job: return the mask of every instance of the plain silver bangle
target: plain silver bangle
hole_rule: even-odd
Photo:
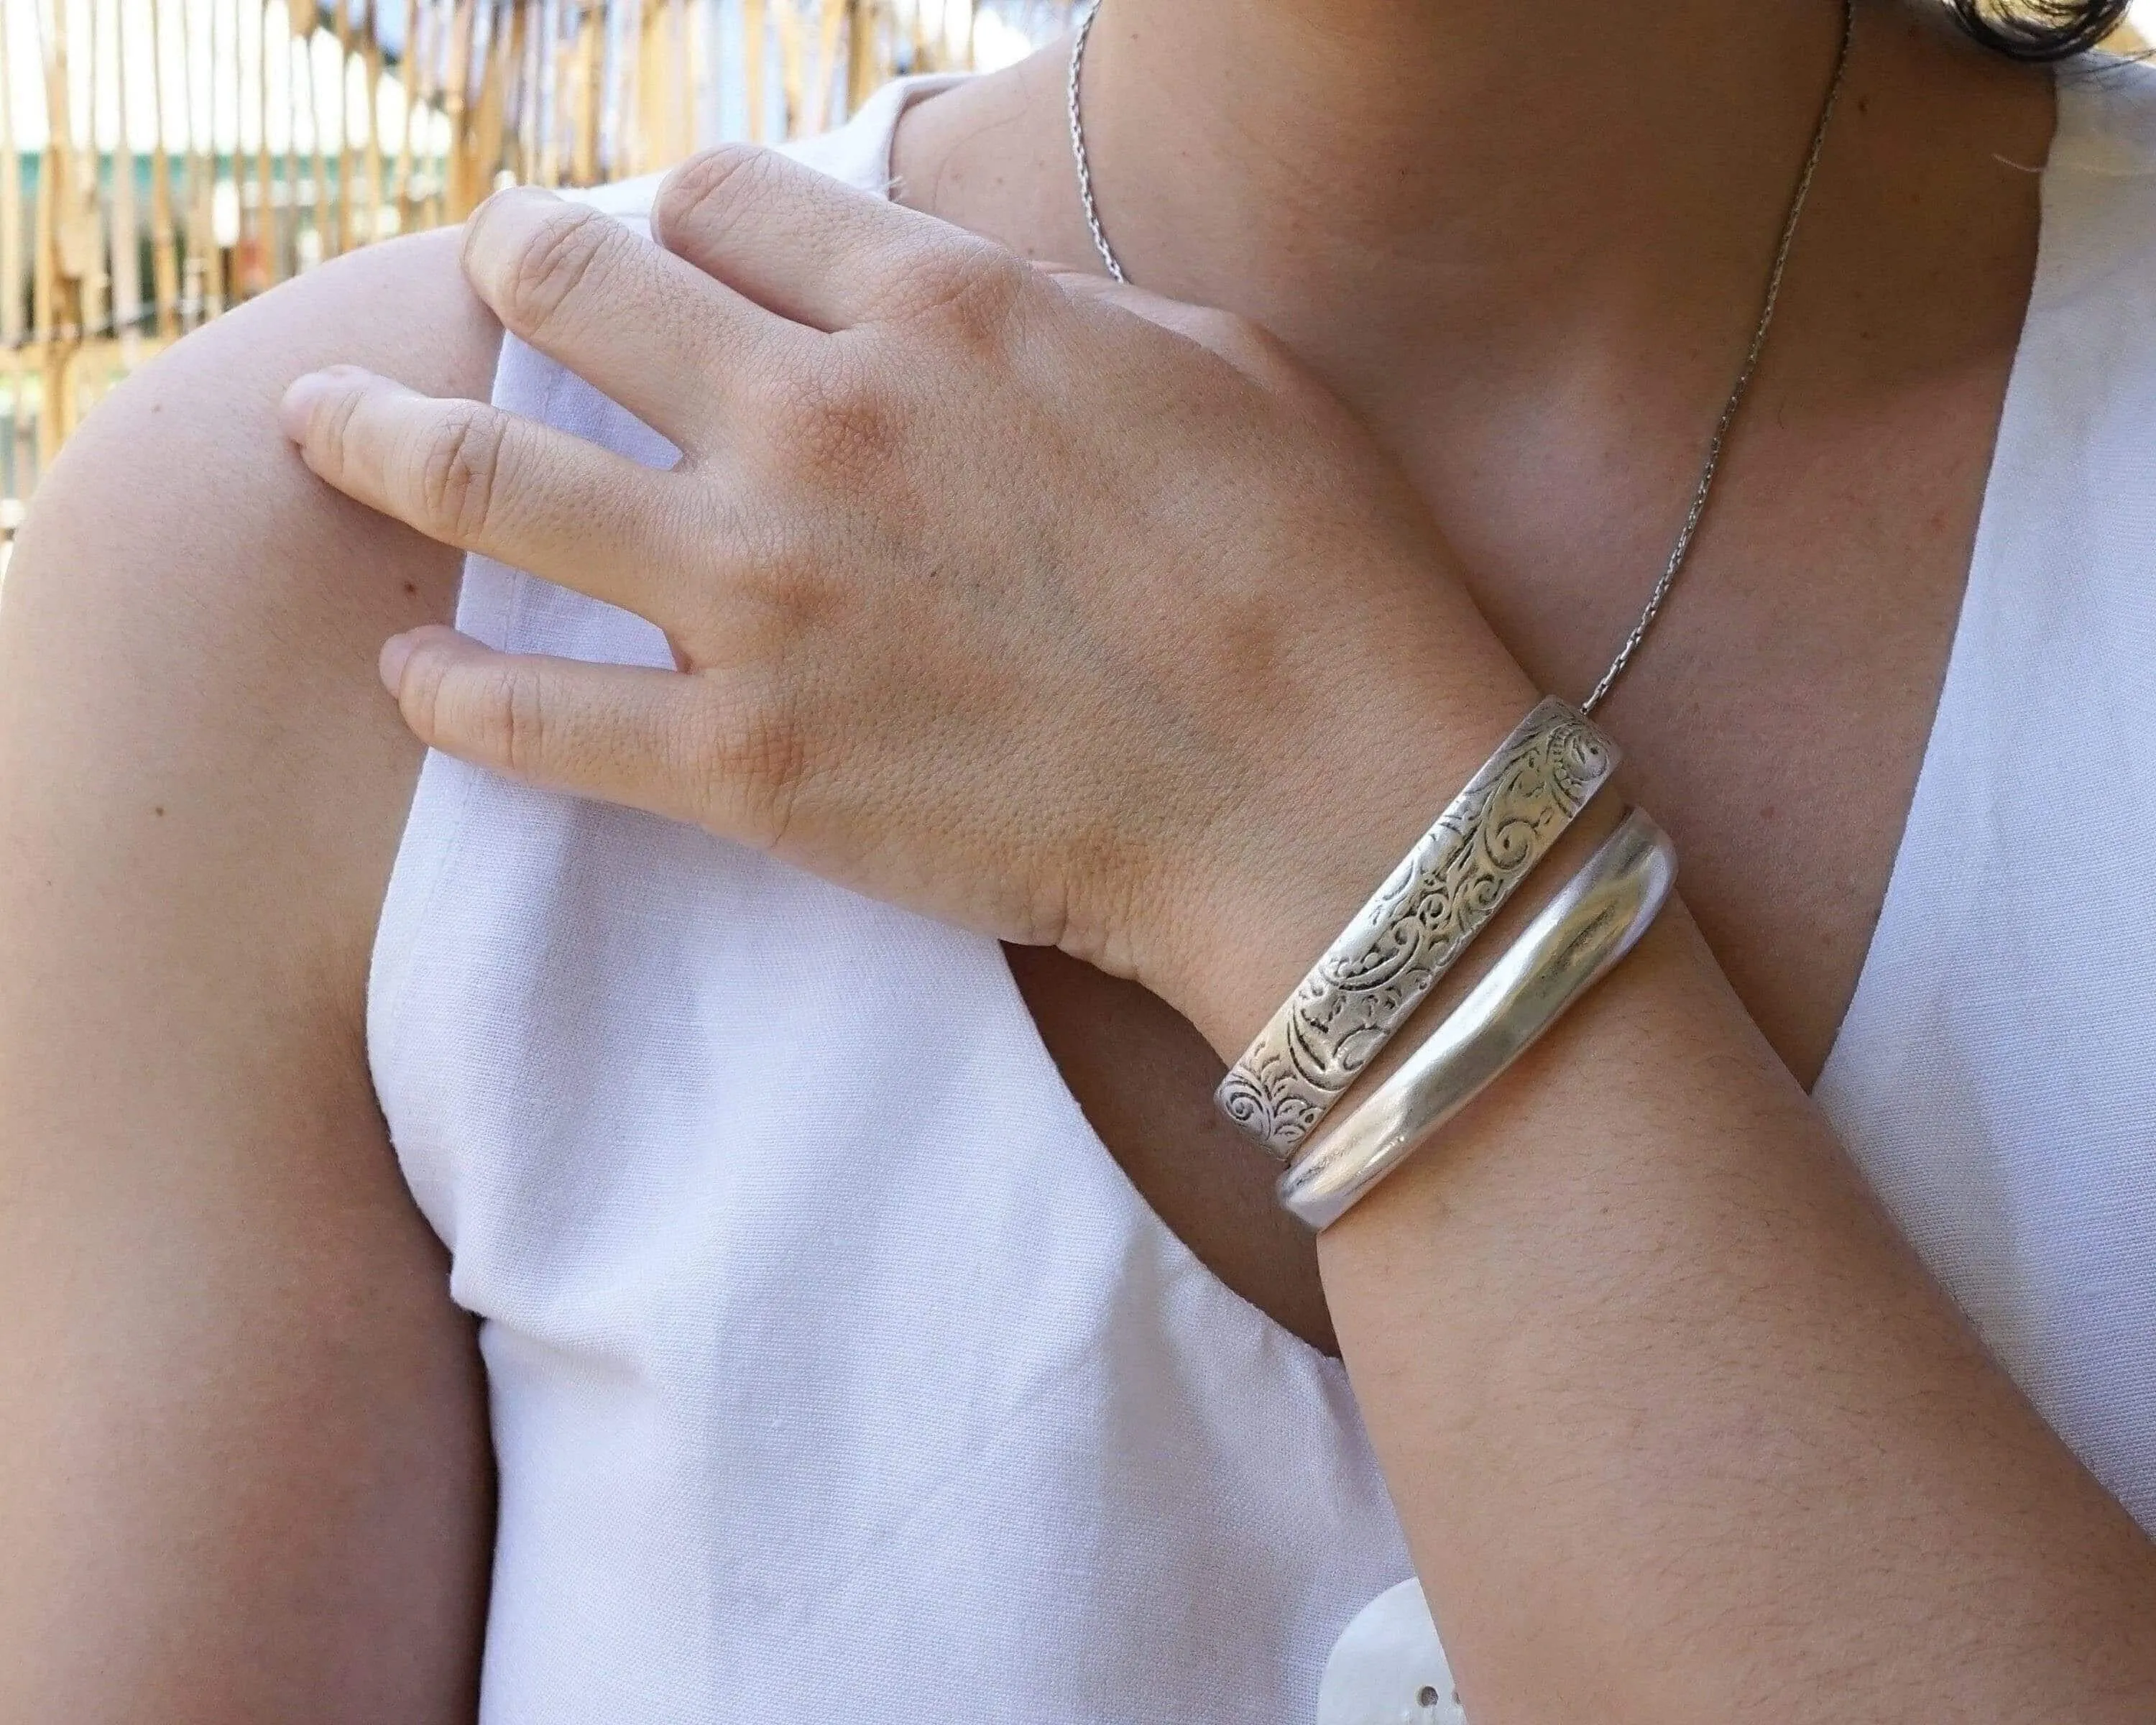
[[[1535,916],[1507,952],[1423,1042],[1353,1110],[1317,1139],[1277,1183],[1279,1202],[1313,1230],[1322,1230],[1341,1216],[1509,1066],[1637,942],[1666,903],[1676,875],[1675,848],[1650,816],[1635,808],[1554,899]]]
[[[1334,942],[1221,1081],[1215,1101],[1227,1119],[1283,1162],[1289,1159],[1614,770],[1620,754],[1615,744],[1574,708],[1553,697],[1541,701],[1509,735]]]

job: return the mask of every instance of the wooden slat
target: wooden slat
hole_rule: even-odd
[[[688,64],[683,69],[687,106],[687,140],[690,153],[704,146],[704,126],[721,86],[723,34],[711,13],[713,0],[685,0],[685,36]]]
[[[193,327],[206,308],[207,260],[203,254],[201,217],[203,203],[203,167],[194,95],[193,44],[197,39],[192,0],[177,0],[182,45],[179,115],[184,146],[181,151],[179,190],[175,213],[180,232],[181,254],[180,321],[182,329]]]
[[[572,150],[576,59],[572,30],[563,28],[564,21],[559,12],[552,13],[552,29],[545,50],[550,68],[549,80],[552,99],[542,135],[540,182],[551,186],[562,184]]]
[[[679,0],[650,0],[641,8],[636,39],[637,77],[633,119],[632,157],[629,170],[632,177],[669,166],[686,153],[679,136],[680,84],[674,69],[680,16]]]
[[[816,131],[850,111],[889,73],[892,0],[0,0],[34,19],[53,136],[26,182],[10,84],[0,74],[0,482],[21,495],[85,407],[155,347],[287,275],[305,258],[329,257],[383,234],[459,219],[503,172],[527,182],[580,183],[666,167],[698,147],[715,112],[757,134]],[[404,126],[383,136],[381,99],[393,77],[403,97]],[[919,64],[963,52],[954,13],[951,39],[916,44]],[[102,157],[95,119],[116,100],[122,125]],[[337,89],[313,59],[316,32],[336,43]],[[394,66],[377,8],[397,7],[403,26]],[[220,245],[217,224],[223,197],[237,200],[238,235]],[[220,152],[219,115],[240,116],[230,151]],[[90,118],[69,99],[87,63]],[[146,141],[133,121],[139,111],[156,129]]]
[[[130,130],[132,106],[127,71],[126,0],[112,0],[116,15],[112,54],[116,88],[119,129],[113,151],[111,187],[109,203],[110,299],[114,324],[131,352],[141,331],[141,297],[136,161]]]
[[[765,0],[742,0],[743,84],[747,108],[747,129],[752,141],[763,142],[767,128],[764,85],[764,72],[767,49]]]
[[[189,78],[189,192],[187,223],[189,255],[199,274],[194,291],[199,295],[198,321],[216,315],[223,305],[223,260],[214,225],[215,188],[219,177],[214,141],[214,105],[218,38],[217,0],[203,0],[208,7],[209,81],[208,100],[198,128],[192,103],[192,78]],[[188,28],[189,41],[194,40],[194,32]]]
[[[520,185],[532,182],[536,171],[538,145],[537,136],[542,29],[542,8],[537,0],[512,0],[516,11],[512,33],[511,69],[506,166]]]
[[[295,24],[295,44],[299,50],[300,101],[310,139],[311,163],[311,198],[308,228],[313,234],[317,261],[337,255],[337,232],[329,181],[326,105],[319,85],[317,57],[313,43],[320,19],[311,0],[299,0],[298,11],[304,21]]]
[[[357,242],[356,183],[358,172],[351,139],[350,85],[355,48],[352,0],[331,0],[331,28],[338,49],[331,111],[334,116],[337,172],[335,186],[336,250],[341,254],[352,249]]]
[[[859,107],[886,79],[878,8],[869,0],[848,0],[846,105],[849,112]]]
[[[28,397],[28,372],[24,348],[0,347],[0,392],[4,392],[7,405],[6,436],[0,443],[0,465],[4,465],[4,473],[0,473],[0,497],[18,506],[34,488],[37,470],[34,425]],[[10,526],[5,537],[11,542],[13,531]]]
[[[673,55],[671,84],[676,100],[669,156],[677,161],[696,152],[698,146],[697,126],[699,85],[697,76],[696,33],[689,0],[669,0],[670,51]]]
[[[491,192],[495,176],[502,165],[506,131],[508,86],[514,40],[512,4],[490,0],[490,25],[473,126],[472,172],[474,204]]]
[[[384,78],[382,48],[372,27],[372,15],[370,27],[363,40],[361,56],[363,89],[367,107],[362,172],[364,194],[360,213],[361,243],[371,243],[382,233],[384,162],[380,120],[382,89]]]
[[[470,173],[465,121],[475,24],[475,0],[455,0],[443,80],[442,105],[449,122],[450,144],[444,170],[445,215],[449,222],[461,221],[475,203],[470,184]]]
[[[418,121],[417,109],[419,99],[417,71],[419,52],[418,28],[423,17],[416,0],[398,0],[401,7],[399,80],[403,111],[395,161],[394,177],[398,232],[410,232],[414,223],[414,203],[412,193],[414,135]]]
[[[301,190],[301,124],[304,95],[305,39],[296,28],[288,0],[264,0],[283,12],[282,27],[273,31],[277,44],[275,51],[282,63],[285,141],[279,167],[284,222],[280,255],[285,268],[295,274],[302,266],[303,199]],[[275,12],[268,14],[270,23],[275,23]]]
[[[847,19],[847,0],[819,0],[819,11],[817,50],[808,86],[808,108],[803,122],[808,131],[820,131],[829,125],[840,40]]]
[[[88,32],[85,56],[88,101],[75,158],[72,198],[66,215],[70,228],[64,244],[77,266],[80,299],[80,316],[85,340],[107,333],[110,326],[110,249],[96,126],[102,62],[101,39],[106,33],[102,7],[95,0],[86,0]],[[71,77],[66,81],[71,100],[74,81]]]
[[[233,300],[244,297],[244,290],[228,280],[225,249],[216,231],[217,188],[228,181],[235,203],[240,198],[242,170],[237,137],[228,166],[222,160],[217,141],[218,95],[222,71],[229,69],[236,106],[241,87],[238,0],[209,0],[211,16],[211,69],[210,99],[204,128],[208,169],[203,221],[210,274],[210,316],[224,308],[228,291]]]
[[[22,167],[13,106],[12,75],[0,75],[0,347],[12,353],[24,342],[27,326],[25,296],[28,289],[22,198]],[[19,403],[22,396],[17,386],[10,401]],[[20,382],[11,375],[11,385]]]
[[[576,25],[570,74],[574,95],[573,118],[568,167],[571,184],[583,186],[596,183],[599,177],[599,141],[604,106],[604,11],[597,0],[576,0]]]
[[[37,185],[33,315],[38,347],[38,455],[41,470],[54,460],[66,429],[69,357],[80,337],[75,279],[64,267],[64,214],[74,167],[65,69],[66,22],[64,11],[56,6],[49,23],[44,0],[39,0],[40,58],[45,80],[48,116],[47,141]]]
[[[22,193],[22,159],[18,141],[10,69],[0,66],[0,392],[4,392],[7,413],[4,439],[0,439],[0,495],[12,508],[6,536],[12,542],[12,512],[34,485],[36,462],[26,366],[28,323],[25,298],[28,285]]]
[[[259,204],[257,229],[261,284],[265,289],[285,278],[282,224],[273,181],[273,158],[270,142],[270,66],[273,52],[282,50],[281,39],[273,50],[271,23],[266,0],[254,0],[258,49],[255,102],[257,131],[254,174]]]
[[[798,0],[774,0],[782,85],[782,135],[790,138],[802,128],[805,95]]]
[[[152,118],[155,129],[151,157],[151,227],[153,295],[157,335],[162,341],[173,338],[179,331],[181,282],[172,197],[172,169],[167,146],[167,110],[164,91],[166,70],[164,15],[165,0],[150,0],[153,61]]]

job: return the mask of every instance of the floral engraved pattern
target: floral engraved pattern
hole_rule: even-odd
[[[1283,1159],[1291,1155],[1419,1004],[1614,769],[1620,755],[1615,744],[1569,705],[1549,697],[1527,716],[1382,885],[1224,1078],[1215,1099],[1230,1122]]]

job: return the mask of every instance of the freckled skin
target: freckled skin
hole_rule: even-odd
[[[1793,258],[1773,338],[1691,561],[1647,649],[1603,711],[1629,754],[1623,791],[1653,810],[1679,843],[1686,899],[1740,997],[1791,1070],[1809,1085],[1824,1063],[1876,922],[1945,664],[2034,254],[2034,178],[2001,164],[2042,159],[2048,116],[2021,77],[1886,11],[1866,13],[1849,91]],[[1435,364],[1400,363],[1401,330],[1373,331],[1374,299],[1351,321],[1289,297],[1309,271],[1291,263],[1284,281],[1209,271],[1247,255],[1188,209],[1155,238],[1143,223],[1176,186],[1117,162],[1111,130],[1101,146],[1107,218],[1141,282],[1260,317],[1378,430],[1432,501],[1482,610],[1541,688],[1576,694],[1593,683],[1662,561],[1750,317],[1769,228],[1697,318],[1727,336],[1702,352],[1621,371],[1622,384],[1591,413],[1532,369],[1491,387],[1565,403],[1552,424],[1532,423]],[[1266,1177],[1233,1136],[1199,1125],[1220,1057],[1158,1001],[1050,953],[1013,957],[1017,975],[1067,1079],[1139,1185],[1236,1287],[1322,1347],[1332,1342],[1312,1249],[1259,1220]],[[1044,59],[920,105],[901,125],[896,162],[902,197],[1037,258],[1091,259],[1093,246],[1069,198],[1060,68]],[[1321,213],[1290,206],[1267,232],[1275,254]],[[1397,308],[1408,331],[1433,316],[1434,288]],[[1533,440],[1550,452],[1520,465],[1516,444]]]
[[[1678,834],[1686,900],[1562,1030],[1325,1240],[1315,1260],[1249,1250],[1263,1195],[1208,1113],[1211,1076],[1309,955],[1270,952],[1279,978],[1190,997],[1203,1037],[1153,999],[1052,952],[1014,955],[1020,983],[1081,1101],[1154,1203],[1230,1282],[1308,1335],[1332,1322],[1471,1713],[1489,1721],[1652,1720],[1658,1725],[2052,1717],[2141,1725],[2156,1712],[2156,1568],[2146,1541],[2032,1415],[1879,1224],[1804,1094],[1856,971],[1929,716],[2033,243],[2033,188],[1995,164],[2040,157],[2049,105],[1866,0],[1871,42],[1840,163],[1830,163],[1768,372],[1689,583],[1612,711],[1640,795]],[[443,396],[484,394],[496,336],[458,283],[453,242],[427,239],[341,259],[192,336],[94,417],[44,486],[0,608],[0,1719],[424,1725],[473,1717],[490,1535],[484,1385],[439,1249],[399,1181],[367,1079],[362,1021],[367,945],[420,753],[374,683],[383,637],[449,613],[457,560],[309,481],[270,424],[277,394],[300,372],[344,360]],[[1255,318],[1357,412],[1429,501],[1525,685],[1584,688],[1661,560],[1757,276],[1736,209],[1772,216],[1805,114],[1823,9],[1548,6],[1541,78],[1519,79],[1517,22],[1496,10],[1327,0],[1321,31],[1292,6],[1120,0],[1098,33],[1101,187],[1141,280]],[[1033,257],[1078,258],[1055,57],[921,107],[897,163],[906,194]],[[1435,783],[1312,814],[1343,847],[1427,818]],[[1594,228],[1601,201],[1624,238],[1587,301],[1566,304],[1549,250]],[[1628,198],[1697,173],[1710,182],[1675,235]],[[1356,901],[1399,847],[1315,886]],[[1654,129],[1726,100],[1699,138]],[[1503,103],[1460,105],[1478,69]],[[993,127],[1000,168],[968,152]]]

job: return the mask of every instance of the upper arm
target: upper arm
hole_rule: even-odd
[[[457,572],[453,556],[332,495],[308,475],[276,429],[276,397],[298,372],[341,358],[437,393],[485,393],[497,335],[461,283],[447,235],[398,242],[311,275],[189,336],[101,406],[48,476],[18,542],[0,617],[0,1718],[438,1721],[470,1716],[490,1526],[484,1404],[469,1322],[450,1306],[442,1252],[403,1190],[367,1079],[362,1026],[367,951],[420,755],[372,675],[376,648],[394,629],[448,614]]]

